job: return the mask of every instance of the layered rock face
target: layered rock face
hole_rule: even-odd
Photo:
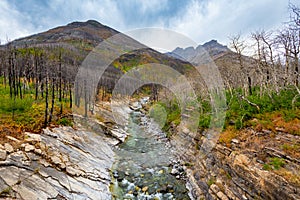
[[[236,138],[231,140],[231,144],[227,146],[218,142],[211,152],[203,156],[202,152],[199,149],[205,135],[196,139],[191,133],[180,131],[174,136],[173,143],[180,147],[182,143],[189,148],[182,153],[182,149],[178,150],[183,161],[189,165],[186,170],[188,177],[188,186],[191,192],[190,196],[194,199],[218,199],[225,200],[232,199],[236,200],[241,199],[245,200],[250,199],[300,199],[299,172],[299,157],[285,152],[280,149],[283,144],[299,144],[299,137],[279,131],[275,133],[264,130],[260,132],[250,129],[245,130]],[[282,166],[277,166],[273,163],[267,162],[270,158],[282,162]],[[190,141],[190,145],[186,145],[187,143],[186,139]]]
[[[25,141],[19,141],[11,136],[10,138],[15,145],[5,144],[0,147],[0,190],[2,198],[31,199],[112,199],[109,191],[110,177],[109,170],[112,166],[114,154],[106,136],[82,130],[75,130],[69,127],[61,127],[50,130],[46,128],[42,134],[25,133]]]

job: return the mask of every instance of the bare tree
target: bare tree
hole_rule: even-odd
[[[243,88],[244,90],[244,94],[247,96],[249,93],[251,96],[252,92],[252,80],[250,74],[250,69],[247,68],[247,66],[245,66],[245,59],[243,55],[246,48],[245,42],[241,40],[241,36],[240,35],[236,35],[231,37],[230,36],[231,43],[231,47],[235,50],[240,67],[241,71]]]

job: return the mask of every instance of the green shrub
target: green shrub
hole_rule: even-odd
[[[273,170],[271,169],[277,170],[283,167],[284,167],[284,166],[286,163],[284,159],[276,157],[272,157],[274,158],[269,158],[269,162],[266,164],[264,164],[263,169],[266,170]]]
[[[2,110],[2,112],[10,113],[14,111],[14,112],[18,112],[21,113],[25,111],[26,110],[30,109],[34,99],[28,98],[21,99],[17,98],[16,99],[6,98],[5,97],[0,99],[0,110]]]
[[[72,126],[73,124],[71,119],[67,118],[60,118],[57,122],[58,125],[68,126]]]
[[[207,182],[207,185],[210,187],[213,183],[214,185],[216,181],[215,178],[210,178]]]
[[[250,104],[245,100],[240,97],[240,92],[239,88],[234,91],[232,96],[227,92],[227,102],[226,125],[232,122],[236,123],[234,128],[239,129],[243,128],[248,125],[253,125],[248,121],[254,118],[259,118],[266,122],[261,122],[263,123],[273,124],[272,120],[265,114],[281,111],[282,115],[286,121],[290,121],[296,118],[299,118],[299,114],[296,110],[300,108],[300,98],[294,98],[298,95],[295,89],[288,89],[280,91],[279,93],[271,92],[262,96],[258,95],[259,89],[258,87],[251,96],[244,97],[248,100],[259,107],[259,109],[255,106]]]
[[[206,129],[204,128],[209,128],[211,120],[211,115],[205,114],[203,115],[201,115],[199,121],[199,128],[201,128]]]
[[[156,104],[151,107],[149,112],[149,116],[154,119],[155,122],[161,127],[163,127],[165,124],[167,118],[167,114],[165,109],[162,105],[158,104]]]

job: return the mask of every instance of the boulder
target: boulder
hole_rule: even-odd
[[[29,152],[34,150],[36,148],[34,146],[27,143],[24,145],[24,148],[25,152]]]
[[[27,132],[25,132],[25,141],[30,143],[35,142],[40,142],[41,141],[41,137],[40,134],[35,134]]]
[[[4,146],[5,150],[9,153],[12,153],[14,150],[14,148],[12,147],[13,146],[8,143],[5,143]]]

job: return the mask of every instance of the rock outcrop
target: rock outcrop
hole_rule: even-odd
[[[31,199],[29,200],[38,199],[112,199],[109,191],[110,177],[109,169],[111,168],[113,162],[114,154],[111,147],[107,142],[108,138],[105,135],[83,130],[75,130],[70,127],[61,127],[52,129],[44,129],[42,134],[25,133],[25,141],[20,141],[13,146],[7,143],[0,147],[0,195],[2,198]]]
[[[180,146],[180,144],[187,144],[187,141],[181,141],[185,134],[184,138],[189,138],[190,145],[185,145],[187,148],[180,155],[184,163],[188,163],[187,171],[188,181],[187,185],[190,190],[190,196],[194,199],[217,199],[226,200],[231,199],[236,200],[241,199],[245,200],[250,199],[279,199],[300,199],[300,189],[299,174],[300,170],[299,163],[299,157],[295,154],[288,153],[283,150],[283,145],[294,145],[300,143],[299,136],[295,136],[284,132],[273,132],[264,130],[260,132],[250,128],[245,130],[241,131],[240,135],[233,139],[229,146],[218,142],[211,152],[204,156],[199,149],[204,138],[205,134],[201,138],[187,137],[190,133],[187,134],[182,131],[178,131],[177,136],[174,137],[173,144]]]

